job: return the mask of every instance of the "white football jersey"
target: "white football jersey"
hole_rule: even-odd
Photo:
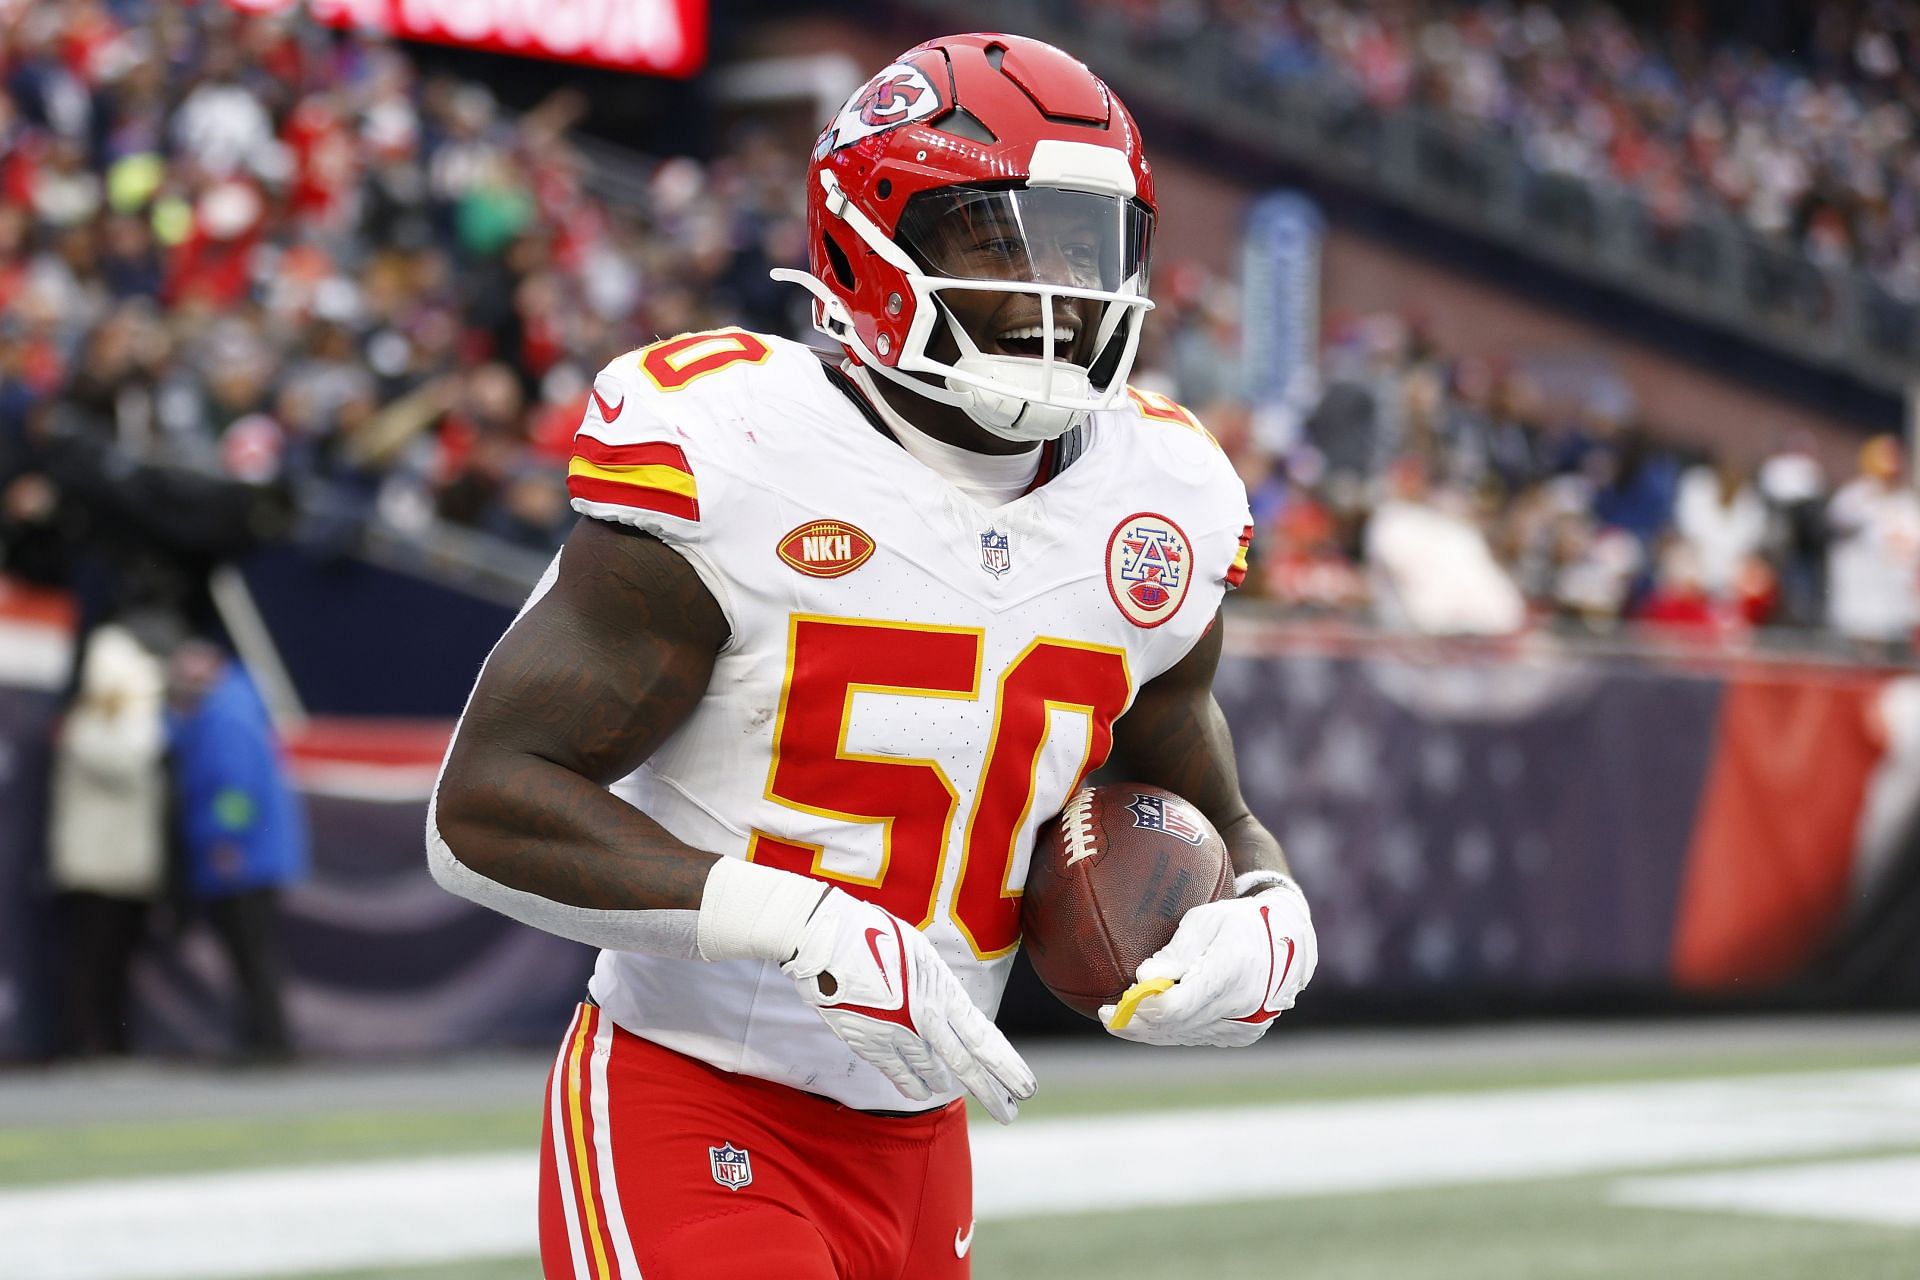
[[[576,511],[643,529],[682,553],[711,591],[732,628],[705,696],[686,724],[614,790],[692,846],[814,876],[881,905],[924,930],[982,1010],[995,1012],[1019,938],[1019,900],[1035,832],[1109,754],[1113,727],[1142,684],[1177,663],[1209,628],[1225,590],[1243,575],[1250,520],[1243,486],[1219,447],[1183,408],[1142,392],[1049,448],[1037,487],[1002,507],[980,507],[901,448],[810,348],[783,339],[727,329],[677,338],[616,358],[597,377],[568,478]],[[836,1038],[772,963],[708,963],[610,951],[601,953],[590,991],[618,1026],[707,1063],[818,1093],[858,1108],[898,1111],[913,1105]]]

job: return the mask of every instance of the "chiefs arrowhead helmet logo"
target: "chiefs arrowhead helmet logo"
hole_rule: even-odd
[[[872,125],[883,125],[897,122],[905,118],[924,93],[932,92],[924,83],[916,83],[916,77],[906,73],[896,73],[870,85],[855,104],[861,122]]]
[[[935,115],[941,108],[940,96],[924,72],[909,63],[895,63],[885,68],[851,96],[822,135],[816,148],[816,157],[847,146],[878,133]]]

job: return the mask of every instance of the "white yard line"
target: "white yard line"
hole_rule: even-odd
[[[1611,1188],[1612,1202],[1632,1206],[1704,1210],[1920,1228],[1920,1157],[1897,1157],[1748,1169],[1713,1173],[1623,1180]]]
[[[1861,1153],[1920,1144],[1920,1067],[1340,1101],[1241,1109],[1165,1111],[977,1126],[973,1132],[978,1212],[982,1219],[1470,1184],[1784,1157]],[[14,1280],[208,1280],[533,1253],[534,1156],[523,1153],[91,1182],[0,1192],[0,1274]]]
[[[178,1177],[116,1180],[15,1191],[0,1195],[0,1275],[14,1280],[220,1280],[524,1255],[535,1252],[536,1158],[528,1153],[265,1169]]]
[[[1900,1069],[1434,1095],[1242,1109],[1149,1113],[1130,1119],[1104,1115],[985,1132],[976,1128],[977,1193],[987,1214],[1056,1213],[1238,1199],[1294,1197],[1515,1180],[1920,1144],[1920,1068]]]

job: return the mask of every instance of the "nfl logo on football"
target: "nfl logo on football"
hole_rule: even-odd
[[[1165,797],[1136,793],[1127,808],[1133,815],[1135,828],[1164,832],[1195,846],[1200,845],[1205,838],[1203,831],[1181,803],[1167,804]]]
[[[981,566],[997,578],[1007,572],[1011,566],[1009,535],[990,529],[981,534]]]
[[[735,1148],[728,1142],[720,1148],[709,1148],[713,1180],[721,1185],[736,1190],[743,1188],[752,1182],[753,1176],[749,1154],[746,1150]]]

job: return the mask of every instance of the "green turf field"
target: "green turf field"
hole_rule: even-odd
[[[1723,1211],[1635,1208],[1613,1203],[1621,1176],[1793,1165],[1858,1157],[1920,1156],[1920,1071],[1869,1073],[1899,1113],[1798,1151],[1790,1126],[1778,1149],[1589,1169],[1322,1194],[1309,1190],[1226,1203],[1156,1206],[1151,1186],[1122,1212],[1027,1215],[1003,1206],[978,1228],[974,1274],[984,1280],[1140,1280],[1193,1277],[1283,1277],[1295,1280],[1549,1280],[1559,1279],[1920,1280],[1920,1213],[1909,1226]],[[1121,1126],[1164,1113],[1172,1100],[1202,1118],[1208,1108],[1278,1105],[1303,1124],[1331,1113],[1365,1116],[1368,1102],[1420,1108],[1429,1094],[1447,1094],[1437,1112],[1530,1099],[1578,1085],[1631,1090],[1640,1082],[1686,1081],[1706,1099],[1755,1079],[1789,1099],[1819,1096],[1834,1070],[1920,1067],[1920,1045],[1802,1046],[1679,1055],[1655,1052],[1590,1066],[1563,1060],[1449,1067],[1409,1060],[1201,1082],[1096,1080],[1046,1089],[1009,1133],[1061,1131],[1110,1118]],[[263,1116],[186,1116],[147,1122],[18,1124],[0,1129],[0,1195],[113,1180],[239,1169],[322,1169],[342,1161],[531,1151],[538,1133],[537,1096],[522,1105],[496,1102],[445,1110],[327,1109]],[[538,1275],[531,1253],[522,1257],[488,1256],[441,1264],[295,1272],[308,1280],[389,1277],[399,1280],[527,1280]],[[1071,1141],[1060,1143],[1057,1177],[1078,1178]],[[0,1276],[36,1280],[6,1267],[7,1244],[0,1239]],[[1220,1161],[1234,1162],[1233,1142],[1216,1142]]]

